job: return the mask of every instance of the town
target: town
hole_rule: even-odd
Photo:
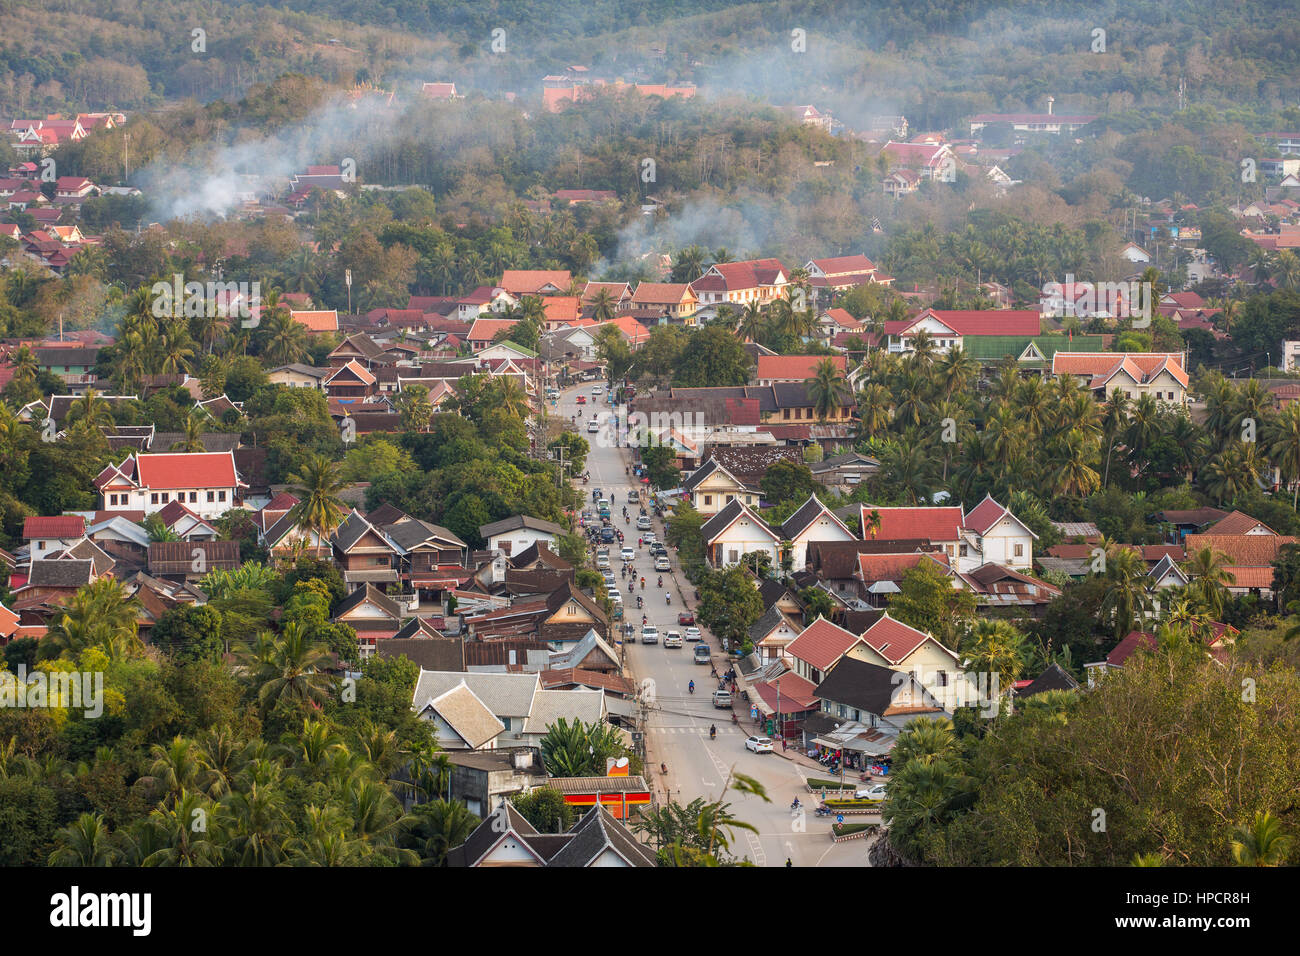
[[[716,43],[606,18],[626,3],[593,3],[589,24],[607,43],[561,35],[581,12],[548,0],[557,36],[527,47],[520,26],[483,26],[456,5],[405,43],[336,2],[299,16],[257,3],[267,57],[236,68],[233,8],[187,33],[176,64],[134,63],[131,42],[60,70],[33,45],[0,43],[0,856],[5,866],[848,867],[1240,867],[1294,864],[1300,744],[1300,131],[1294,84],[1247,96],[1199,46],[1170,47],[1147,3],[1108,33],[1069,4],[1070,48],[1050,67],[1018,50],[1005,82],[984,68],[960,85],[851,95],[853,31],[831,40],[755,4],[712,2],[662,17]],[[1117,76],[1168,74],[1140,95],[1081,81],[1093,63]],[[916,35],[900,24],[897,48],[860,47],[890,69],[915,69]],[[743,8],[766,40],[737,40],[724,19]],[[789,59],[787,85],[742,55]],[[953,56],[978,60],[975,28]],[[87,22],[116,23],[97,2]]]

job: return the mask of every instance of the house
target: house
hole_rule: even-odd
[[[1133,242],[1129,242],[1121,248],[1119,255],[1126,260],[1132,263],[1144,265],[1151,263],[1153,259],[1152,255],[1140,246]]]
[[[505,729],[504,725],[469,687],[463,678],[457,685],[429,699],[420,717],[433,724],[436,742],[441,750],[472,750],[495,749],[496,740]]]
[[[968,678],[959,656],[928,634],[894,619],[886,612],[862,634],[859,641],[845,652],[847,656],[909,674],[946,710],[950,711],[961,706],[970,706],[990,693],[997,698],[998,688],[975,687]]]
[[[752,304],[765,306],[784,294],[788,281],[788,271],[778,260],[770,258],[713,264],[689,286],[698,299],[701,309],[710,309],[714,315],[719,305],[726,304],[741,307]]]
[[[205,519],[218,518],[228,510],[241,506],[241,490],[247,487],[241,480],[235,465],[233,452],[131,454],[119,465],[107,465],[92,482],[100,496],[102,509],[107,512],[140,511],[147,515],[157,512],[174,500],[185,504],[191,512]]]
[[[1054,114],[1051,109],[1054,98],[1048,97],[1048,113],[984,113],[974,116],[970,122],[971,137],[976,137],[987,125],[1005,125],[1020,133],[1040,133],[1072,135],[1096,120],[1098,116],[1082,114]]]
[[[86,535],[86,521],[81,515],[60,515],[56,516],[30,516],[25,518],[22,537],[28,543],[32,559],[47,557],[73,546]]]
[[[715,568],[731,567],[739,563],[744,555],[753,552],[760,552],[769,556],[772,568],[780,567],[779,547],[781,543],[781,536],[770,528],[754,511],[738,500],[733,500],[701,526],[701,534],[709,562]]]
[[[434,82],[423,82],[421,89],[421,95],[428,99],[448,101],[465,98],[462,94],[457,93],[454,82],[436,81]]]
[[[1278,559],[1281,549],[1286,545],[1300,542],[1298,537],[1272,534],[1196,534],[1185,535],[1184,544],[1189,556],[1207,547],[1223,553],[1230,563],[1223,568],[1229,578],[1228,591],[1235,595],[1254,594],[1265,600],[1273,600],[1273,565]]]
[[[850,451],[826,457],[819,461],[810,463],[809,467],[815,479],[821,484],[829,488],[840,488],[847,492],[878,471],[880,467],[880,461],[856,451]]]
[[[1033,555],[1033,542],[1039,538],[1033,531],[1005,507],[987,495],[983,501],[963,517],[963,529],[974,536],[973,544],[980,564],[997,564],[1027,570],[1032,567]]]
[[[472,352],[476,354],[482,351],[492,344],[498,334],[504,330],[513,329],[519,320],[512,319],[476,318],[466,337],[466,341]]]
[[[156,514],[166,529],[179,537],[183,541],[214,540],[219,536],[215,525],[201,517],[177,500],[173,500]]]
[[[400,575],[411,591],[416,592],[422,601],[426,596],[433,598],[433,593],[461,586],[469,580],[472,573],[466,568],[468,545],[447,528],[405,516],[400,520],[383,526],[382,533],[395,549]]]
[[[375,528],[355,507],[335,530],[330,541],[335,563],[339,566],[345,583],[353,588],[373,584],[394,584],[399,581],[398,548],[382,531]]]
[[[653,867],[657,865],[655,855],[632,835],[606,806],[607,794],[598,792],[592,800],[592,806],[566,834],[540,834],[511,804],[505,803],[474,830],[464,844],[451,850],[447,860],[449,867],[617,867]],[[633,792],[649,801],[649,793],[642,778],[621,778],[641,790]],[[550,785],[571,789],[562,777]],[[599,778],[617,785],[620,778]]]
[[[918,717],[944,716],[945,708],[915,676],[864,660],[844,658],[816,686],[814,693],[820,702],[820,712],[838,720],[851,721],[871,729],[890,728],[896,732]],[[833,749],[857,749],[840,745]]]
[[[197,581],[212,571],[231,571],[241,566],[238,542],[203,540],[199,541],[185,541],[151,542],[148,547],[147,572],[153,577],[163,579]]]
[[[857,540],[856,535],[813,494],[780,527],[784,555],[790,562],[790,567],[795,570],[802,570],[808,565],[808,546],[815,542],[847,542]],[[789,542],[788,549],[784,542]]]
[[[948,555],[942,552],[913,551],[900,553],[857,553],[857,569],[854,575],[858,583],[858,597],[872,607],[884,607],[889,596],[900,593],[905,574],[921,565],[932,566],[946,575],[951,574]]]
[[[862,284],[890,285],[894,279],[879,270],[866,255],[854,254],[842,256],[810,260],[804,267],[809,284],[816,293],[832,293],[846,291]]]
[[[1123,391],[1132,401],[1149,394],[1158,401],[1178,406],[1186,405],[1189,385],[1185,353],[1087,353],[1058,351],[1052,358],[1052,375],[1072,375],[1101,401],[1107,400],[1114,391]]]
[[[432,721],[434,712],[430,708],[431,702],[441,697],[448,691],[463,685],[482,703],[490,714],[503,725],[501,746],[525,746],[524,727],[533,708],[534,697],[540,692],[540,683],[537,674],[509,673],[451,672],[421,670],[413,696],[413,708],[420,719]]]
[[[356,362],[366,369],[371,369],[377,364],[384,364],[382,357],[385,349],[367,335],[360,333],[355,333],[348,336],[329,353],[326,360],[330,368],[338,369],[352,362]]]
[[[540,541],[545,543],[549,548],[554,549],[560,536],[566,533],[565,529],[551,522],[525,515],[515,515],[508,518],[481,526],[478,532],[486,543],[485,548],[490,551],[501,551],[507,555],[523,551]]]
[[[298,363],[277,367],[268,372],[267,377],[269,383],[294,388],[308,388],[323,389],[324,383],[334,370],[329,368],[318,368]]]
[[[937,350],[964,349],[966,339],[981,336],[1014,336],[1031,337],[1038,336],[1041,330],[1041,314],[1034,310],[945,310],[927,309],[911,319],[885,322],[885,332],[888,352],[903,353],[913,351],[916,336],[925,331]]]
[[[800,624],[774,604],[749,628],[748,635],[756,653],[763,662],[782,660],[789,663],[791,659],[786,655],[786,648],[798,635],[801,630]]]
[[[1079,688],[1079,682],[1054,661],[1037,677],[1021,686],[1017,686],[1015,690],[1015,699],[1022,699],[1030,697],[1049,691],[1072,691]]]
[[[369,657],[374,653],[378,645],[402,632],[407,608],[368,582],[354,590],[334,609],[333,622],[350,626],[355,630],[362,656]]]
[[[980,606],[985,608],[1000,607],[1018,608],[1033,617],[1062,594],[1061,589],[1047,582],[996,563],[985,563],[974,571],[961,575],[961,579],[975,595]],[[1164,561],[1177,571],[1177,567],[1167,556]]]
[[[1110,671],[1122,668],[1135,653],[1155,652],[1159,647],[1155,635],[1150,632],[1134,630],[1130,632],[1109,652],[1104,660],[1084,664],[1089,687],[1093,687]],[[1237,629],[1225,624],[1215,622],[1206,626],[1200,638],[1202,644],[1210,655],[1219,657],[1226,648],[1234,643],[1238,634]]]
[[[569,270],[504,270],[498,286],[513,296],[534,295],[543,296],[566,295],[573,282],[573,276]]]
[[[651,313],[659,315],[670,322],[694,325],[693,317],[699,306],[699,299],[689,283],[662,283],[640,282],[631,297],[628,307],[638,313]]]
[[[562,638],[552,642],[553,651],[548,660],[548,669],[552,671],[571,671],[576,670],[605,675],[618,675],[623,671],[619,653],[605,641],[594,627],[588,627],[583,637],[565,648],[563,636],[557,632],[552,635]],[[563,618],[581,616],[571,607],[558,608],[551,620],[559,624],[568,623]],[[591,607],[579,605],[578,610],[587,612],[585,616],[595,619]]]
[[[802,453],[799,448],[786,446],[754,446],[722,447],[714,445],[709,450],[703,464],[684,479],[681,486],[696,509],[706,515],[715,514],[733,500],[742,500],[745,505],[757,505],[762,495],[761,480],[769,468],[782,461],[802,465]]]
[[[910,169],[893,169],[881,179],[883,193],[897,199],[918,191],[920,187],[921,177],[919,173]]]
[[[335,368],[323,379],[322,385],[328,397],[361,401],[371,398],[376,394],[377,379],[374,373],[356,360],[349,360],[346,364]]]
[[[907,143],[895,142],[891,140],[882,147],[881,154],[887,158],[892,167],[913,172],[922,180],[949,179],[956,173],[956,159],[950,146],[936,143]]]
[[[803,383],[815,376],[822,362],[830,361],[841,378],[847,373],[847,358],[842,355],[831,356],[813,355],[774,355],[776,356],[759,356],[754,377],[758,385],[767,386],[779,383]]]

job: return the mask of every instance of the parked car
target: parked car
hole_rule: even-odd
[[[613,527],[606,526],[601,529],[600,536],[601,540],[606,543],[613,542],[616,538]]]
[[[642,515],[637,518],[636,526],[638,530],[647,531],[652,528],[650,517]]]
[[[659,637],[657,627],[653,625],[644,625],[641,631],[641,642],[644,644],[657,644]]]
[[[699,664],[709,664],[711,661],[711,650],[707,644],[701,643],[695,646],[693,654],[694,663]]]
[[[887,798],[887,784],[880,783],[873,786],[855,791],[854,797],[860,799],[883,800]]]
[[[602,576],[607,590],[608,591],[617,589],[617,578],[611,571],[605,571]]]
[[[714,707],[720,709],[729,709],[732,705],[732,696],[730,692],[725,690],[718,690],[714,692],[712,699]]]
[[[702,640],[702,635],[700,629],[694,626],[690,626],[685,629],[684,635],[686,640],[690,642],[694,642]]]
[[[683,639],[681,633],[675,630],[671,630],[664,636],[663,646],[666,648],[681,648],[683,645]]]
[[[770,738],[761,736],[751,736],[746,739],[745,744],[745,748],[755,753],[773,753],[773,746]]]
[[[671,566],[666,556],[660,556],[655,559],[654,566],[654,570],[661,572],[671,572]]]
[[[597,569],[603,571],[610,569],[610,563],[608,554],[598,554],[596,560]]]
[[[694,613],[688,610],[684,610],[678,614],[678,624],[684,626],[695,625],[695,618]]]

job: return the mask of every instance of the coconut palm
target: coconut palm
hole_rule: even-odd
[[[858,393],[858,439],[881,435],[888,427],[892,405],[892,396],[888,388],[881,384],[872,383],[868,385]]]
[[[912,762],[926,765],[955,756],[959,750],[952,721],[947,718],[928,718],[922,717],[909,722],[906,728],[898,737],[891,754],[892,765],[895,773]]]
[[[111,833],[105,824],[103,815],[99,813],[83,813],[74,821],[56,833],[57,847],[49,858],[49,866],[105,867],[112,865],[121,855],[113,845]]]
[[[285,626],[280,636],[266,641],[254,652],[259,658],[254,676],[258,689],[258,698],[264,712],[269,712],[279,701],[323,703],[332,684],[332,679],[318,669],[329,657],[326,647],[310,642],[306,628],[299,622],[292,622]]]
[[[423,386],[414,385],[404,387],[398,397],[397,404],[403,428],[409,431],[423,432],[428,430],[433,413],[433,406],[429,399],[428,389]]]
[[[98,579],[79,589],[55,619],[42,643],[46,649],[74,658],[84,649],[94,646],[132,649],[139,646],[136,602],[129,597],[120,581],[108,577]]]
[[[1249,823],[1240,825],[1235,829],[1230,845],[1233,862],[1239,866],[1276,867],[1285,863],[1291,840],[1283,833],[1281,822],[1268,811],[1257,812]]]
[[[824,422],[838,411],[849,391],[843,372],[833,359],[828,357],[818,362],[811,377],[805,383],[807,392],[819,421]]]
[[[300,500],[294,507],[295,527],[309,537],[313,532],[321,542],[326,542],[348,510],[338,495],[348,484],[341,476],[339,463],[320,455],[312,455],[298,471],[288,476],[288,480],[292,487],[288,491]]]
[[[115,424],[110,405],[92,388],[88,388],[85,393],[71,402],[67,415],[66,421],[68,425],[83,422],[93,428],[112,428]]]
[[[597,290],[590,303],[592,310],[592,317],[599,322],[609,321],[615,317],[617,308],[617,303],[609,289],[603,287]]]
[[[307,356],[306,337],[306,328],[285,309],[264,310],[262,355],[273,365],[285,365],[300,361]]]
[[[1261,437],[1266,445],[1268,458],[1277,466],[1284,482],[1293,486],[1293,509],[1300,503],[1300,403],[1292,403],[1285,408],[1265,428]]]
[[[1103,576],[1105,582],[1101,607],[1102,614],[1112,619],[1116,641],[1131,632],[1149,606],[1149,596],[1145,586],[1147,568],[1139,553],[1126,545],[1114,551],[1108,555]]]
[[[478,823],[478,819],[460,801],[437,800],[416,806],[403,820],[402,825],[406,834],[405,842],[416,850],[426,867],[446,867],[447,855],[451,849],[463,845]]]
[[[1233,575],[1227,568],[1236,561],[1222,552],[1207,546],[1193,552],[1186,566],[1186,570],[1192,581],[1188,589],[1199,604],[1216,620],[1220,618],[1229,595],[1228,588],[1234,581]]]
[[[194,408],[186,418],[182,438],[172,444],[169,450],[187,453],[205,452],[203,440],[203,436],[210,421],[209,416],[204,412]]]

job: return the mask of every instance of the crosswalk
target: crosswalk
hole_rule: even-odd
[[[674,734],[707,735],[709,731],[707,727],[664,727],[652,726],[648,729],[650,734]],[[744,731],[734,728],[720,728],[716,729],[719,735],[738,735],[745,736]]]

